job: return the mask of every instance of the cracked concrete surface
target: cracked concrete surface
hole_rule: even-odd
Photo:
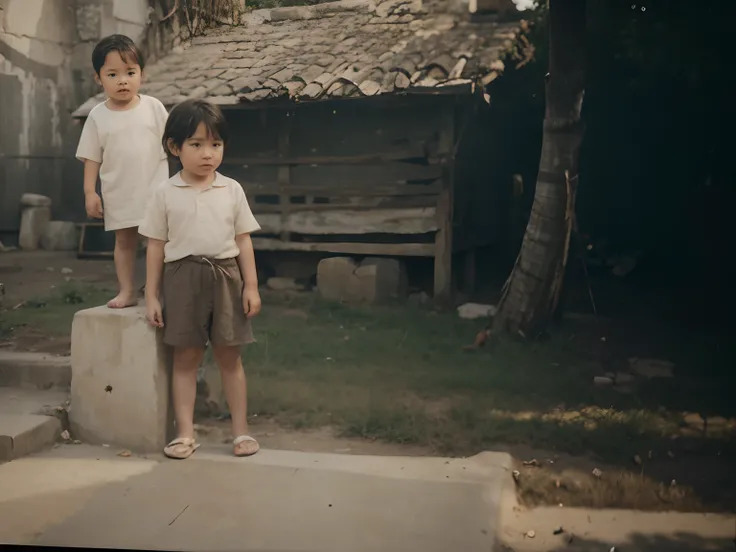
[[[230,457],[228,447],[204,447],[187,461],[167,461],[160,458],[118,457],[114,449],[83,446],[64,446],[48,452],[0,466],[0,487],[4,490],[0,505],[0,541],[41,545],[192,550],[267,550],[444,551],[448,550],[483,551],[493,550],[502,499],[508,489],[510,460],[506,454],[485,453],[466,459],[353,456],[265,450],[248,460]]]

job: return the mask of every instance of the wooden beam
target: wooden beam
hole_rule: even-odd
[[[361,255],[407,256],[416,257],[433,257],[435,245],[430,243],[424,244],[386,244],[364,243],[338,242],[286,242],[273,238],[261,238],[254,236],[252,239],[255,250],[266,251],[287,251],[322,252]]]
[[[337,200],[330,198],[330,203],[290,203],[288,210],[290,214],[307,211],[312,212],[316,216],[318,212],[331,211],[354,211],[357,217],[362,217],[361,211],[381,209],[386,210],[409,209],[434,209],[437,200],[435,196],[428,195],[426,196],[356,198],[351,202],[344,198]],[[283,210],[280,204],[259,203],[251,200],[250,206],[254,214],[281,213]]]
[[[339,165],[301,165],[293,168],[293,182],[295,186],[326,185],[332,183],[337,186],[352,185],[356,187],[365,187],[374,185],[400,185],[410,182],[435,180],[441,177],[441,166],[403,161],[394,161],[390,162]]]
[[[428,157],[417,149],[405,150],[396,149],[389,152],[346,156],[306,156],[290,157],[286,156],[268,157],[229,157],[223,160],[223,165],[242,165],[246,166],[259,165],[327,165],[380,163],[408,159],[425,158],[429,164],[441,164],[447,160],[440,157]]]
[[[437,196],[443,188],[440,180],[428,184],[377,184],[373,186],[357,186],[347,183],[341,187],[338,182],[333,184],[301,186],[295,185],[280,185],[278,181],[270,182],[246,182],[242,183],[247,195],[263,195],[276,194],[280,191],[292,195],[312,195],[320,197],[378,197],[419,196]]]
[[[289,232],[285,230],[291,207],[290,202],[290,195],[286,190],[290,185],[291,165],[280,165],[277,170],[277,178],[279,189],[279,194],[282,224],[281,240],[286,241],[290,239]],[[288,157],[290,152],[291,119],[291,115],[290,111],[286,111],[280,118],[278,129],[278,151],[279,157]]]
[[[455,134],[454,130],[455,122],[455,109],[446,108],[442,118],[444,122],[440,137],[440,152],[451,156],[451,162],[443,166],[442,190],[439,196],[435,213],[437,229],[435,236],[434,271],[434,302],[436,307],[442,309],[448,309],[452,307],[452,269],[453,215],[454,158],[453,154]]]
[[[425,208],[385,209],[376,208],[358,211],[349,208],[320,211],[308,210],[291,212],[284,222],[280,213],[255,213],[264,233],[279,235],[285,232],[309,235],[350,235],[373,234],[426,234],[436,231],[435,207]]]

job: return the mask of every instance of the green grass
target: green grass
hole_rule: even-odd
[[[633,455],[652,449],[668,450],[671,436],[680,433],[685,410],[725,416],[733,415],[734,406],[727,392],[729,388],[714,378],[706,385],[694,386],[688,378],[645,383],[638,394],[626,395],[592,385],[592,378],[600,372],[589,344],[585,347],[567,333],[556,333],[546,341],[532,344],[507,341],[470,353],[462,350],[472,340],[482,323],[459,319],[455,313],[442,314],[408,306],[357,308],[321,301],[314,293],[289,297],[264,292],[264,311],[254,322],[257,343],[246,347],[244,358],[249,380],[250,412],[294,428],[334,427],[345,435],[427,446],[444,453],[471,454],[504,443],[521,443],[574,454],[593,454],[608,462],[629,463]],[[3,312],[0,331],[9,332],[22,325],[47,335],[68,335],[73,315],[78,309],[103,304],[110,294],[109,290],[70,284],[17,310]],[[712,431],[707,437],[725,451],[734,449],[725,432]],[[693,358],[698,346],[693,340],[689,355]]]
[[[45,296],[26,301],[19,308],[3,311],[0,320],[0,338],[9,336],[19,328],[29,327],[36,331],[53,336],[64,336],[70,334],[72,320],[75,313],[82,308],[89,308],[103,304],[109,299],[111,291],[93,286],[68,282],[59,286],[51,293]]]
[[[682,425],[682,413],[653,405],[646,397],[622,395],[612,390],[593,387],[591,378],[598,373],[588,353],[566,335],[555,335],[545,343],[525,344],[509,341],[471,353],[462,351],[480,327],[478,322],[460,320],[454,313],[442,314],[411,308],[354,308],[323,302],[312,296],[297,296],[274,305],[276,298],[266,298],[264,313],[254,323],[258,343],[248,347],[245,354],[251,411],[297,428],[333,425],[346,435],[430,446],[441,452],[469,454],[500,443],[522,443],[576,454],[593,453],[612,461],[629,461],[634,453],[659,442],[662,447]]]

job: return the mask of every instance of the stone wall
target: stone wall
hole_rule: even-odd
[[[0,0],[0,240],[7,245],[16,242],[20,219],[20,198],[23,193],[32,192],[47,195],[53,199],[53,218],[81,221],[84,217],[82,194],[82,164],[73,158],[81,126],[70,117],[71,112],[96,91],[90,57],[95,44],[102,37],[115,33],[123,33],[143,44],[146,51],[156,54],[163,48],[158,26],[148,24],[157,17],[149,10],[149,0]]]

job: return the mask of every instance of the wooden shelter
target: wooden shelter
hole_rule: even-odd
[[[415,0],[350,0],[307,7],[259,10],[244,17],[242,25],[213,31],[148,67],[144,91],[170,106],[186,98],[199,97],[220,105],[228,117],[231,135],[221,172],[241,181],[263,230],[252,239],[257,250],[316,251],[341,254],[434,257],[435,299],[441,303],[451,296],[453,253],[465,253],[471,275],[475,249],[499,239],[509,187],[494,183],[489,171],[493,150],[487,137],[489,109],[485,88],[503,68],[498,59],[516,36],[518,23],[500,23],[494,16],[473,22],[469,16],[439,12]],[[82,119],[103,98],[93,97],[74,114]]]

